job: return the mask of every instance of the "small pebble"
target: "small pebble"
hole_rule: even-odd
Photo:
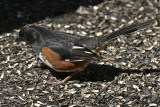
[[[96,12],[99,8],[98,6],[94,6],[93,8]]]

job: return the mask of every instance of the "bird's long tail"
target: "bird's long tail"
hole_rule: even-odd
[[[102,39],[102,40],[106,41],[117,37],[117,36],[130,33],[136,31],[145,27],[148,25],[149,25],[154,21],[150,20],[147,20],[147,21],[136,23],[134,23],[130,25],[124,27],[120,29],[109,34],[105,35],[101,37]]]
[[[102,37],[97,37],[93,38],[97,41],[93,43],[92,42],[92,47],[93,45],[92,50],[93,48],[95,52],[99,52],[100,50],[106,46],[107,42],[121,35],[128,34],[135,31],[139,30],[149,25],[154,21],[152,20],[147,20],[147,21],[135,23],[132,24],[122,28],[109,34],[101,36]],[[94,47],[98,47],[96,49]]]

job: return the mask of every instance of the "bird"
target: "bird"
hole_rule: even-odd
[[[104,48],[108,43],[108,42],[121,35],[125,35],[143,28],[152,23],[152,20],[147,20],[145,21],[137,22],[121,28],[121,29],[112,32],[112,33],[101,35],[103,36],[97,36],[93,37],[83,36],[61,32],[57,30],[53,30],[43,26],[41,26],[37,24],[28,24],[21,28],[19,34],[19,38],[23,41],[30,45],[35,52],[36,56],[40,58],[42,62],[46,64],[49,67],[58,72],[73,72],[73,73],[61,81],[58,82],[60,83],[64,83],[66,82],[75,75],[79,72],[83,70],[92,60],[96,60],[99,59],[98,52]]]

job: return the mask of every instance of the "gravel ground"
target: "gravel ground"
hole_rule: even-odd
[[[53,83],[57,79],[62,79],[71,74],[69,73],[58,73],[41,63],[40,59],[36,59],[35,55],[31,47],[23,42],[17,42],[16,40],[18,33],[11,31],[1,29],[0,42],[0,106],[6,107],[10,105],[15,106],[46,106],[50,107],[51,106],[68,106],[72,107],[77,106],[93,106],[126,107],[130,106],[143,107],[160,107],[160,33],[160,25],[159,21],[160,17],[159,13],[160,3],[158,0],[105,0],[99,4],[95,3],[87,5],[80,4],[71,11],[72,9],[67,13],[53,16],[48,16],[43,19],[31,19],[33,14],[28,14],[22,13],[27,9],[22,6],[24,10],[19,13],[21,20],[23,19],[23,23],[13,27],[9,30],[18,28],[27,23],[36,23],[64,32],[81,35],[82,36],[100,36],[111,32],[134,22],[138,22],[149,19],[154,19],[154,23],[147,28],[129,35],[125,36],[124,35],[119,37],[113,41],[103,50],[98,54],[104,58],[98,61],[94,61],[83,71],[71,79],[68,83],[57,85]],[[28,6],[30,13],[34,12],[34,5]],[[41,9],[37,9],[36,12],[40,12]],[[40,0],[42,1],[46,3],[46,0]],[[49,5],[52,2],[48,2]],[[3,23],[8,24],[4,21]],[[68,2],[64,0],[65,3]]]

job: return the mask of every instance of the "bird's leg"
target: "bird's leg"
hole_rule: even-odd
[[[79,72],[80,71],[77,71],[68,76],[64,79],[62,81],[64,84],[66,82]]]
[[[56,80],[58,81],[53,83],[57,84],[60,84],[65,83],[75,75],[79,72],[81,71],[77,71],[68,76],[64,79],[62,81]]]

